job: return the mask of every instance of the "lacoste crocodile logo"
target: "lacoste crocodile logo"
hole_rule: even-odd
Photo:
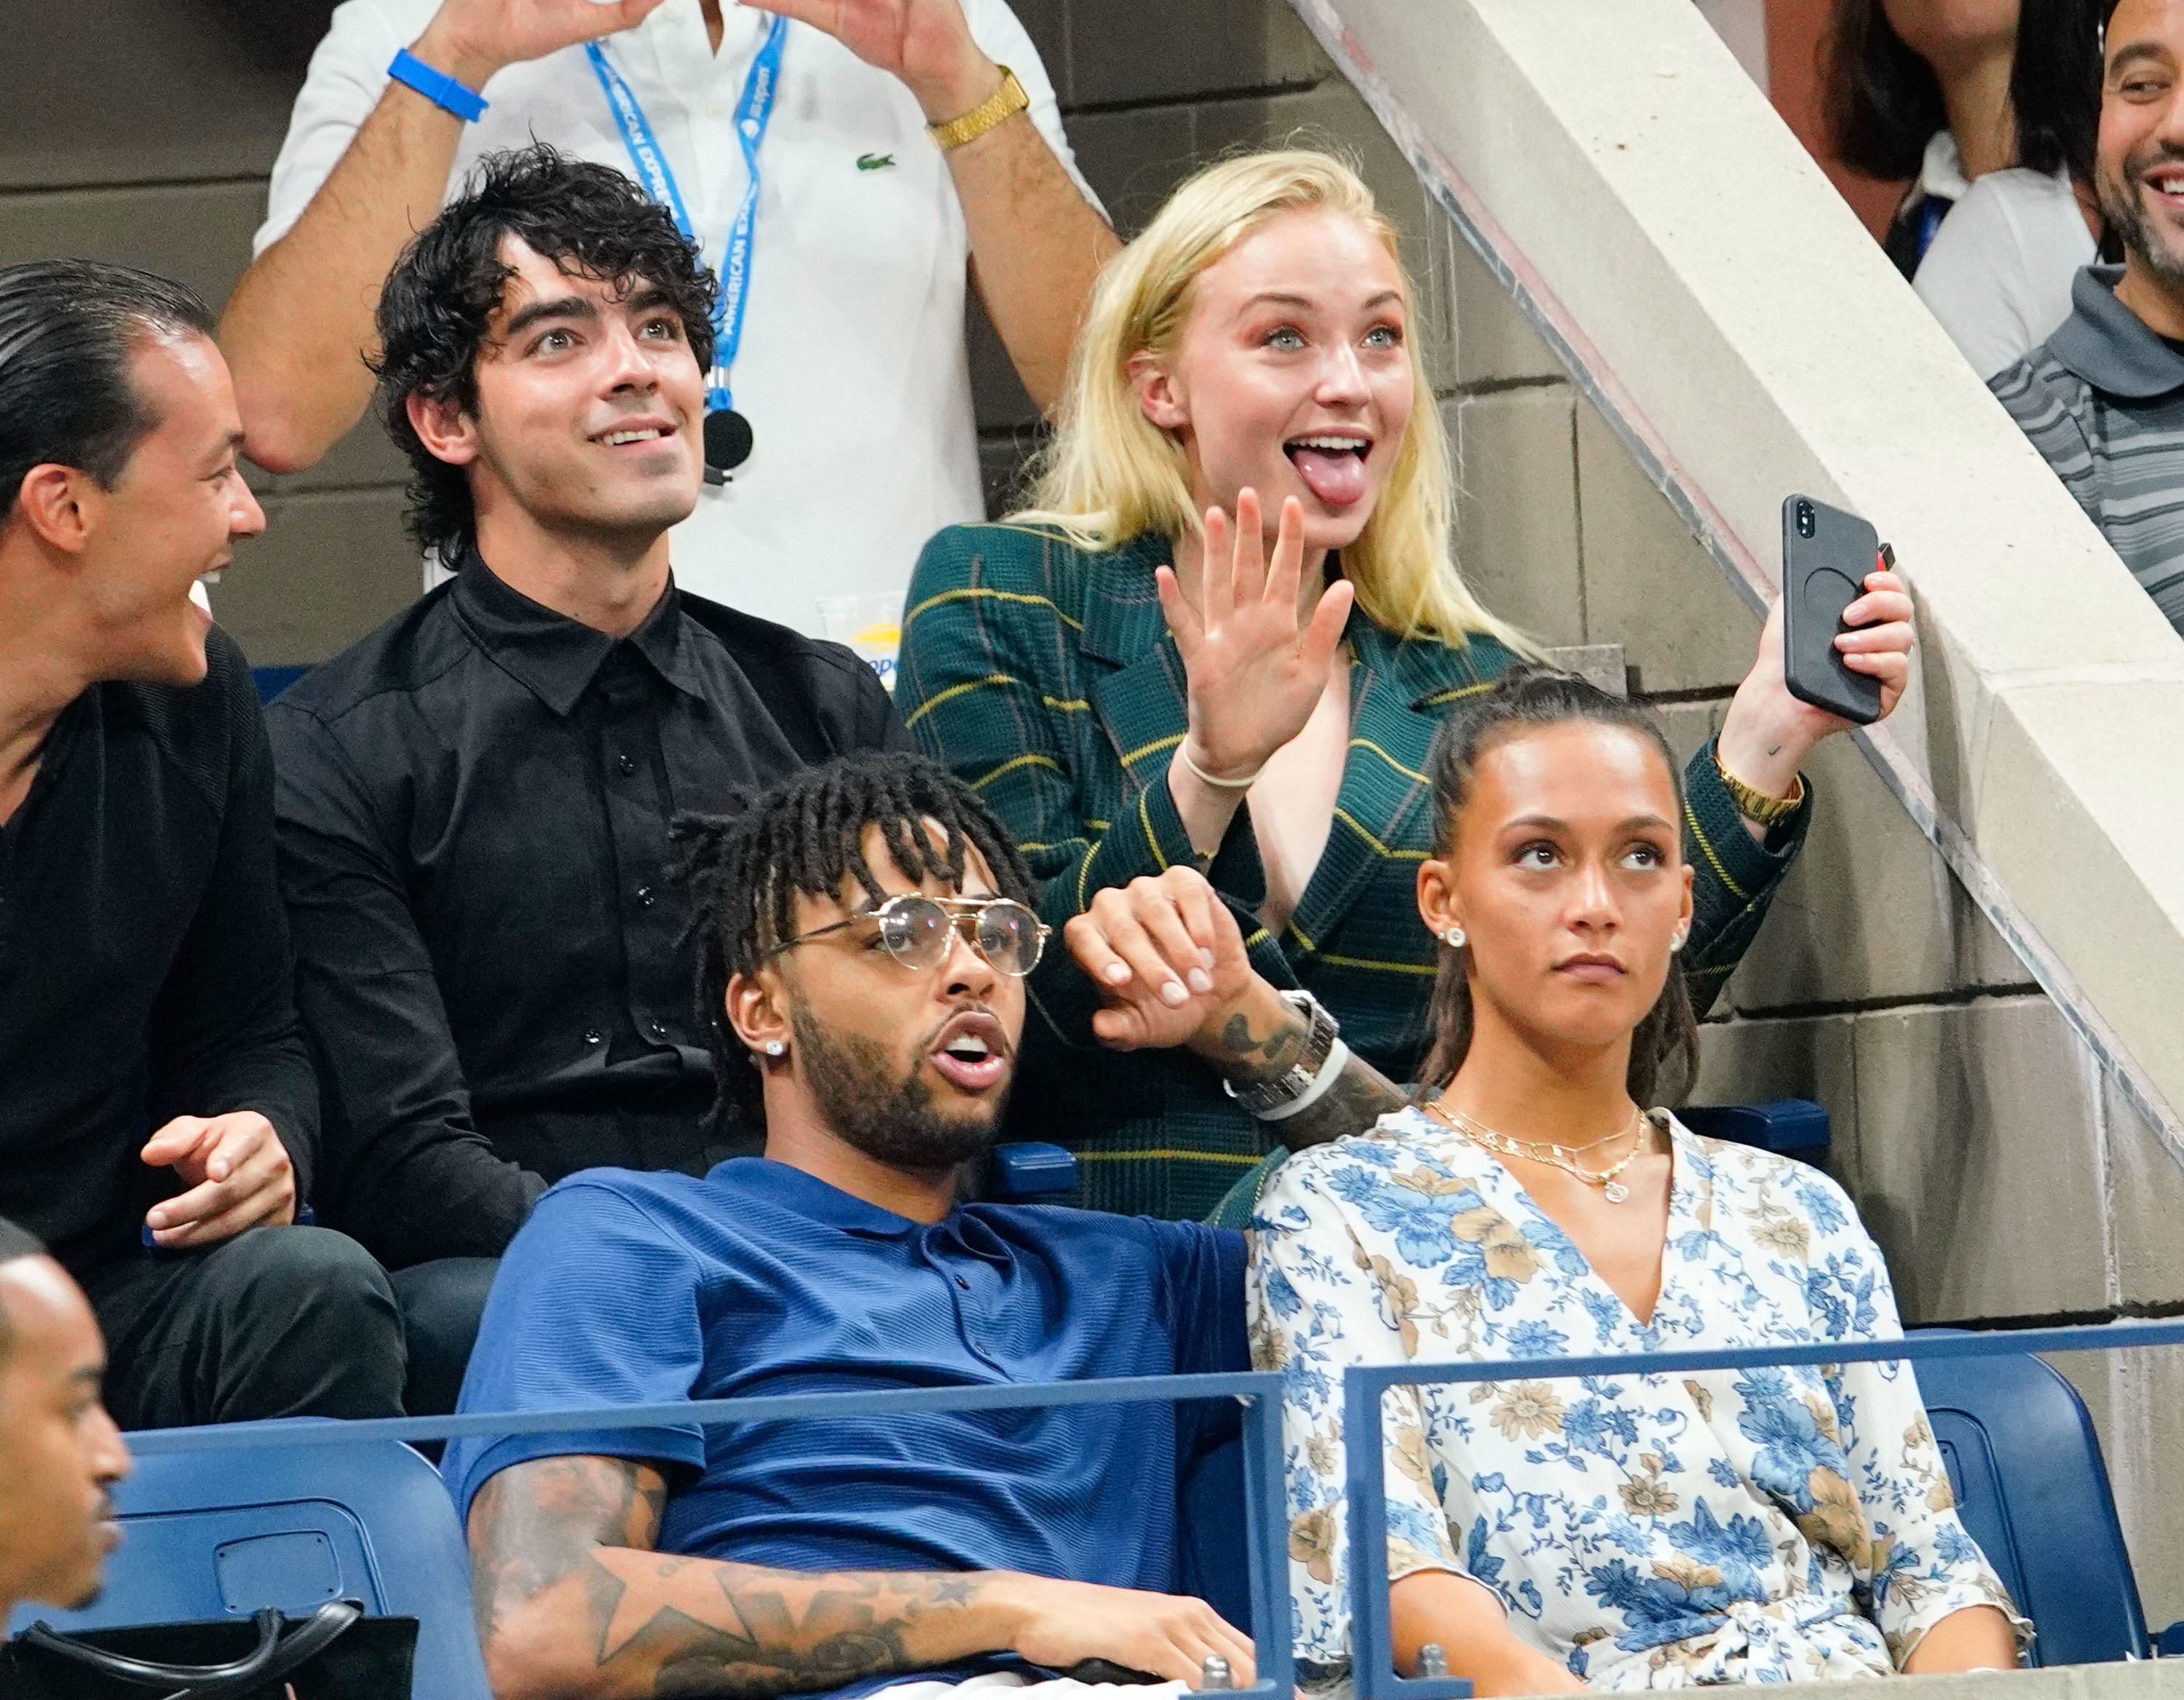
[[[894,154],[866,153],[860,155],[855,161],[857,170],[866,172],[894,168],[896,163]]]

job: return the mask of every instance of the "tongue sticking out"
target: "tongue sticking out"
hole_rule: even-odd
[[[1359,501],[1366,492],[1367,482],[1364,457],[1350,451],[1330,451],[1300,446],[1288,452],[1306,485],[1320,502],[1330,507],[1344,507]]]

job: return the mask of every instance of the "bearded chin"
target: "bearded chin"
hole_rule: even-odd
[[[2096,193],[2104,221],[2128,253],[2140,261],[2156,279],[2172,288],[2184,288],[2184,254],[2169,245],[2164,227],[2146,207],[2135,187],[2137,181],[2135,168],[2128,181],[2119,184],[2104,172],[2097,176]]]
[[[852,1147],[890,1168],[936,1173],[984,1157],[991,1151],[1006,1104],[1005,1089],[965,1116],[947,1116],[936,1110],[931,1089],[914,1063],[906,1078],[897,1074],[885,1050],[876,1041],[830,1033],[800,1006],[789,1011],[793,1034],[800,1051],[805,1075],[829,1129]]]

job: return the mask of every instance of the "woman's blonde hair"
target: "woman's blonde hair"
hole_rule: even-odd
[[[1180,187],[1146,228],[1103,269],[1076,345],[1052,443],[1034,464],[1029,507],[1011,521],[1059,531],[1078,547],[1096,552],[1122,545],[1150,529],[1171,537],[1197,535],[1202,523],[1189,488],[1188,462],[1178,442],[1143,415],[1128,369],[1135,356],[1172,354],[1189,315],[1195,280],[1252,231],[1286,212],[1326,209],[1351,216],[1370,231],[1396,261],[1407,306],[1412,294],[1393,228],[1357,173],[1342,161],[1317,150],[1283,149],[1242,155],[1203,169]],[[1461,580],[1450,550],[1452,484],[1448,444],[1416,336],[1407,339],[1417,400],[1377,506],[1357,539],[1341,551],[1342,572],[1354,584],[1358,605],[1376,624],[1403,638],[1430,637],[1459,646],[1473,633],[1486,633],[1524,655],[1535,646],[1481,608]]]

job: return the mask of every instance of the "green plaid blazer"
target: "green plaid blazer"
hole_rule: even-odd
[[[923,549],[906,599],[896,703],[918,746],[974,787],[1012,829],[1042,886],[1041,916],[1058,931],[1098,891],[1195,858],[1164,775],[1186,726],[1185,673],[1159,608],[1152,569],[1169,558],[1169,541],[1156,535],[1094,555],[1049,532],[1005,523],[947,527]],[[1451,705],[1488,687],[1516,658],[1487,637],[1463,647],[1397,639],[1357,612],[1345,633],[1352,659],[1350,745],[1329,843],[1290,923],[1275,937],[1256,920],[1265,885],[1247,812],[1240,810],[1208,873],[1243,925],[1254,967],[1275,986],[1308,989],[1334,1013],[1350,1045],[1395,1080],[1411,1080],[1424,1057],[1437,947],[1416,916],[1414,878],[1434,833],[1425,765],[1434,734]],[[1114,1053],[1096,1045],[1089,1026],[1099,995],[1061,948],[1053,948],[1028,984],[1031,1004],[1006,1137],[1062,1143],[1079,1157],[1081,1205],[1176,1218],[1202,1218],[1270,1147],[1261,1125],[1226,1096],[1212,1073],[1185,1053]],[[1687,770],[1686,850],[1696,869],[1695,924],[1683,960],[1696,1005],[1706,1008],[1748,945],[1802,838],[1809,805],[1762,847],[1746,830],[1704,750]]]

